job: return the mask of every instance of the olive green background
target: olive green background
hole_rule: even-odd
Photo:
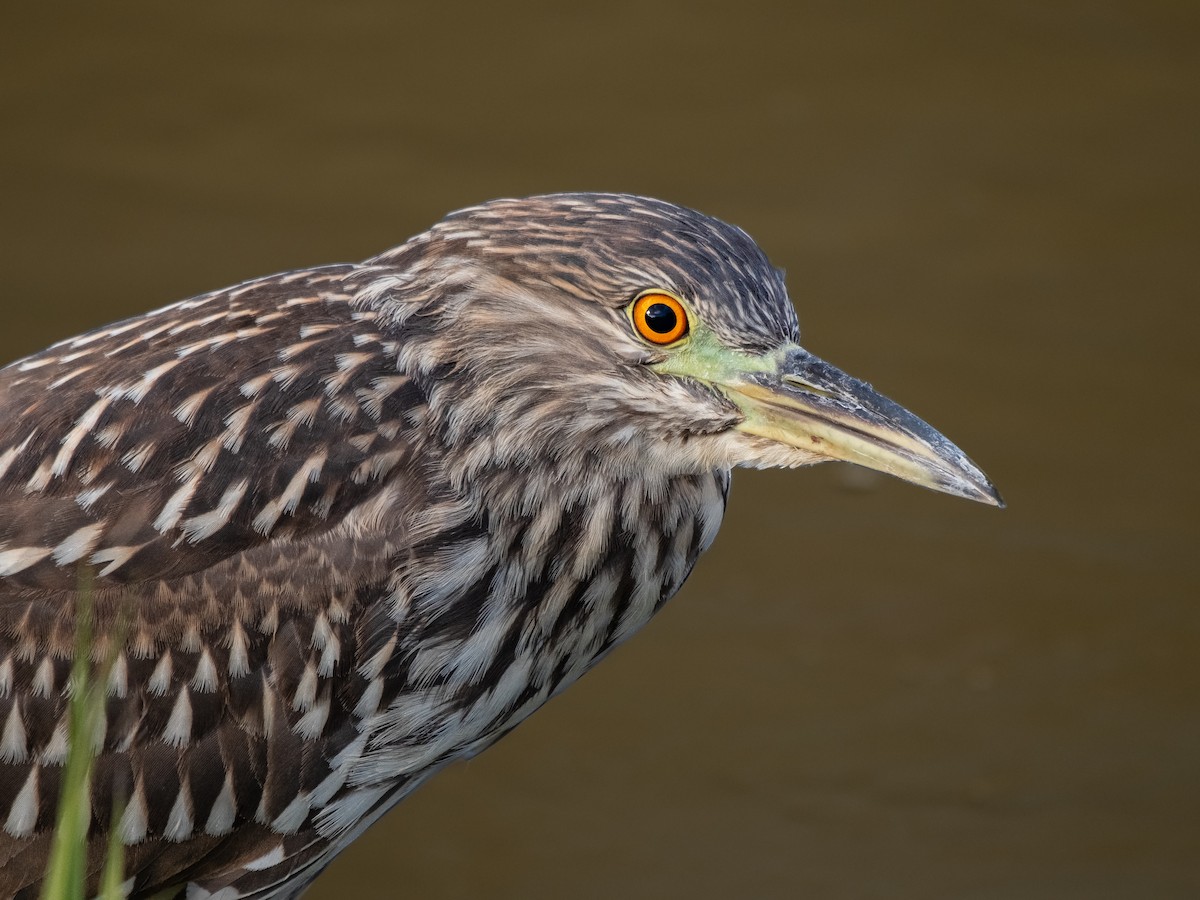
[[[1200,7],[1186,2],[921,3],[530,3],[412,5],[399,3],[9,4],[0,33],[0,350],[6,360],[110,320],[277,269],[363,258],[404,239],[451,209],[493,197],[557,190],[632,190],[691,205],[746,227],[787,272],[808,347],[911,407],[967,450],[1003,490],[1011,508],[996,511],[841,467],[737,474],[723,534],[681,594],[643,634],[493,750],[440,776],[340,857],[311,897],[534,898],[1164,898],[1200,896],[1200,606],[1196,565],[1200,94]]]

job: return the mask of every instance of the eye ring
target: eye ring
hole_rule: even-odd
[[[680,300],[674,296],[659,290],[645,292],[634,300],[630,314],[635,329],[640,337],[656,345],[665,345],[677,342],[686,335],[689,329],[689,321],[687,312]]]

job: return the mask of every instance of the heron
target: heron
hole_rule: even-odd
[[[88,863],[94,878],[110,838],[122,843],[128,897],[296,898],[344,847],[441,768],[484,751],[641,628],[679,588],[718,533],[734,467],[793,467],[844,460],[947,494],[1000,506],[998,491],[961,450],[915,415],[804,349],[783,275],[741,228],[665,201],[623,194],[570,193],[491,201],[452,213],[426,231],[367,261],[289,271],[214,291],[65,340],[0,371],[0,895],[34,897],[47,857],[71,735],[66,694],[77,643],[80,572],[88,573],[92,662],[103,662],[105,707],[93,745]]]

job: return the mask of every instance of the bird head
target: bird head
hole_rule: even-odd
[[[632,471],[689,472],[736,467],[800,466],[835,460],[852,462],[925,487],[993,505],[1003,505],[991,482],[954,444],[909,411],[805,350],[782,274],[743,230],[701,213],[653,199],[616,194],[560,194],[491,202],[452,213],[432,229],[371,262],[396,266],[426,287],[418,302],[385,278],[374,293],[385,313],[406,329],[401,366],[434,374],[430,408],[448,442],[473,449],[480,462],[520,463],[534,450],[546,457]]]

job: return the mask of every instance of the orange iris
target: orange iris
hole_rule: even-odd
[[[678,299],[668,294],[651,292],[643,295],[635,299],[632,311],[632,320],[639,335],[654,344],[663,345],[672,343],[682,338],[688,332],[688,319],[686,311]]]

